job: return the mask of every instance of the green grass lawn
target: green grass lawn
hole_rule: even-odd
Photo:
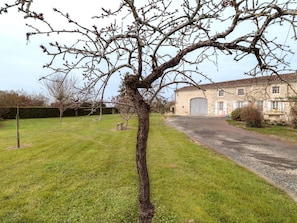
[[[20,121],[21,149],[15,149],[16,142],[15,135],[15,120],[6,121],[1,124],[0,133],[0,222],[21,222],[44,223],[53,222],[84,222],[88,223],[97,222],[117,223],[124,222],[137,222],[138,216],[138,179],[134,160],[135,158],[136,118],[129,122],[130,130],[116,131],[116,124],[119,120],[118,116],[106,115],[101,122],[96,121],[96,117],[72,118],[64,118],[61,126],[58,119],[29,119]],[[152,115],[151,126],[148,148],[148,162],[151,180],[152,200],[155,205],[156,211],[153,223],[185,223],[192,219],[196,222],[225,222],[272,223],[297,222],[297,204],[282,191],[273,187],[260,178],[225,158],[192,142],[183,134],[164,125],[162,116]]]
[[[263,124],[264,125],[260,128],[256,128],[246,127],[244,122],[239,122],[231,120],[228,120],[228,123],[231,125],[243,128],[249,131],[253,131],[258,133],[268,135],[279,138],[279,139],[284,140],[290,141],[296,143],[297,143],[297,129],[293,129],[292,127],[288,126],[277,125],[273,125]]]

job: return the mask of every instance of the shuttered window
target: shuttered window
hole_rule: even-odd
[[[284,111],[284,102],[278,101],[268,101],[267,104],[267,111]]]

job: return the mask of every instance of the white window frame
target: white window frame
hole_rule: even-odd
[[[267,104],[267,111],[276,111],[283,112],[284,110],[284,103],[283,101],[271,100],[273,101],[268,101]]]
[[[218,101],[218,109],[219,111],[223,111],[224,109],[224,102],[222,101]]]
[[[227,115],[228,107],[228,105],[226,101],[216,101],[215,104],[215,115],[218,116],[223,116]]]

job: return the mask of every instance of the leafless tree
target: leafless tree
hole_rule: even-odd
[[[124,80],[122,78],[119,88],[118,92],[120,94],[112,98],[112,102],[117,109],[122,119],[125,120],[125,127],[123,128],[127,129],[129,120],[135,115],[135,108],[133,103],[131,99],[127,94]],[[121,126],[122,128],[122,123]]]
[[[129,120],[132,118],[135,113],[135,110],[134,105],[131,99],[128,95],[124,94],[123,94],[115,97],[114,97],[112,101],[116,108],[117,108],[120,115],[123,120],[125,120],[125,127],[123,128],[127,129]]]
[[[9,108],[18,106],[25,107],[41,106],[45,106],[46,102],[47,102],[47,98],[41,94],[29,94],[26,92],[22,90],[23,91],[0,91],[0,118],[3,118],[3,114],[4,116],[9,110]]]
[[[0,91],[0,121],[2,120],[4,115],[8,112],[8,110],[6,102],[6,93],[2,91]]]
[[[277,73],[282,69],[288,69],[289,65],[288,54],[292,53],[290,46],[286,46],[284,41],[278,38],[280,30],[287,31],[281,28],[290,26],[293,34],[292,38],[296,40],[296,6],[293,0],[285,0],[281,1],[273,0],[262,1],[256,0],[182,0],[145,0],[141,1],[127,0],[121,0],[116,8],[108,9],[102,9],[102,13],[93,17],[95,26],[86,27],[65,12],[54,9],[58,16],[68,21],[69,26],[62,28],[55,28],[54,24],[50,24],[42,13],[22,9],[18,3],[20,10],[26,12],[26,17],[41,21],[45,26],[36,27],[33,22],[31,26],[33,30],[27,34],[27,38],[37,35],[48,35],[59,34],[59,40],[46,45],[41,46],[42,50],[53,59],[45,66],[51,69],[68,73],[75,69],[81,69],[89,87],[98,84],[102,95],[112,75],[123,75],[127,94],[133,101],[138,117],[138,128],[136,150],[136,160],[139,179],[140,222],[151,222],[154,214],[154,207],[150,199],[150,189],[146,158],[149,123],[150,102],[163,88],[175,83],[188,83],[199,87],[199,78],[207,78],[205,74],[199,70],[201,64],[209,60],[216,66],[218,57],[222,55],[228,55],[234,58],[235,62],[247,58],[253,58],[255,67],[249,71],[254,76],[265,71]],[[61,38],[62,34],[75,36],[75,41],[71,43],[63,42]],[[53,61],[64,60],[64,66],[55,67]],[[1,8],[0,12],[4,12],[11,5]]]
[[[60,123],[61,123],[64,111],[68,108],[77,106],[77,100],[76,96],[78,92],[76,87],[77,81],[73,76],[65,76],[59,73],[51,77],[51,79],[42,79],[42,83],[46,88],[50,96],[54,98],[56,103],[57,103],[59,110]]]

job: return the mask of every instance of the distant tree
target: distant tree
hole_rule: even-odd
[[[36,93],[29,94],[26,92],[22,90],[23,91],[19,91],[15,92],[17,95],[17,103],[19,106],[26,107],[39,107],[46,106],[48,99],[47,97],[40,93],[38,94],[34,94]]]
[[[15,106],[20,103],[20,101],[19,94],[15,91],[1,91],[0,93],[1,97],[1,101],[0,102],[2,106],[8,106],[6,107]]]
[[[125,120],[125,127],[123,128],[127,129],[129,120],[132,118],[135,113],[135,108],[133,102],[129,96],[127,94],[125,84],[123,78],[122,80],[118,91],[119,93],[119,95],[115,97],[113,97],[112,101],[115,106],[117,109],[122,119]]]
[[[151,111],[154,112],[158,113],[163,114],[165,113],[165,109],[167,102],[167,101],[164,97],[158,96],[159,97],[155,97],[153,101],[151,103]]]
[[[31,11],[32,1],[23,1],[5,0],[11,2],[0,9],[0,13],[5,12],[11,7],[18,6],[20,11],[24,13],[26,18],[31,18],[38,21],[31,32],[27,33],[27,38],[37,35],[54,36],[59,33],[59,40],[46,45],[41,46],[43,52],[50,56],[51,60],[45,67],[67,74],[74,70],[81,69],[89,87],[98,84],[101,95],[105,93],[106,86],[111,82],[112,76],[125,74],[124,81],[127,94],[133,102],[138,118],[138,127],[136,147],[136,162],[139,179],[139,202],[140,206],[139,219],[141,223],[152,222],[155,210],[150,198],[150,187],[146,156],[150,122],[150,104],[160,91],[171,84],[186,83],[199,87],[199,77],[204,79],[206,75],[199,69],[201,64],[210,61],[217,65],[217,58],[222,55],[232,56],[236,62],[248,57],[253,59],[254,66],[249,73],[254,76],[265,72],[278,74],[282,69],[287,71],[290,60],[288,54],[292,53],[291,47],[286,44],[279,34],[287,31],[289,25],[293,33],[292,38],[296,39],[297,24],[296,20],[297,12],[294,0],[279,1],[275,0],[260,1],[256,0],[198,0],[194,1],[186,0],[181,1],[173,0],[121,0],[111,6],[114,8],[104,9],[93,17],[95,25],[85,26],[82,21],[77,21],[67,13],[54,8],[58,16],[68,22],[64,27],[52,25],[43,13]],[[69,36],[75,37],[74,42],[70,41]],[[63,66],[54,66],[61,64],[59,60],[63,60]],[[102,1],[96,1],[100,5]],[[63,33],[67,38],[63,39]]]
[[[118,111],[122,119],[125,120],[125,127],[123,128],[127,129],[129,120],[132,118],[135,113],[135,108],[133,103],[131,99],[128,95],[123,94],[117,96],[112,99],[113,104],[114,104]]]
[[[8,108],[6,107],[5,100],[6,100],[5,96],[5,92],[4,91],[0,91],[0,120],[2,120],[4,115],[8,112]]]
[[[76,79],[72,76],[66,76],[62,74],[58,73],[55,76],[50,79],[41,79],[41,80],[43,84],[46,88],[50,96],[54,98],[55,99],[55,103],[53,104],[56,104],[59,110],[60,124],[62,119],[64,111],[69,108],[75,106],[76,98],[75,100],[75,95],[78,94],[76,86],[77,84],[77,79]]]
[[[170,101],[167,102],[165,106],[165,109],[166,113],[170,113],[174,114],[174,111],[175,101],[170,100]]]
[[[45,106],[48,99],[43,95],[39,93],[40,94],[29,94],[22,90],[20,91],[0,91],[0,117],[4,117],[2,116],[7,112],[9,107],[16,107],[17,105],[21,107],[30,107]]]
[[[21,91],[16,92],[17,96],[17,103],[19,106],[26,107],[38,107],[45,106],[48,100],[45,96],[40,93],[38,94],[29,94],[23,90]]]

